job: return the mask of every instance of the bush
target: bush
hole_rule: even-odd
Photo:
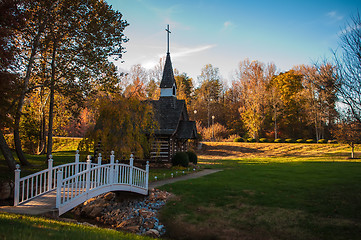
[[[296,142],[299,143],[305,143],[304,139],[297,139]]]
[[[273,141],[276,143],[282,143],[282,139],[278,138]]]
[[[189,162],[189,158],[187,153],[183,152],[178,152],[173,156],[172,161],[172,165],[175,166],[179,166],[188,167]]]
[[[256,142],[256,139],[252,138],[247,138],[247,142]]]
[[[234,139],[233,142],[244,142],[244,139],[240,137],[238,137]]]
[[[269,142],[267,138],[261,138],[260,137],[259,142],[264,143],[265,143]]]
[[[288,143],[294,143],[294,140],[292,139],[285,139],[285,142]]]
[[[338,143],[337,140],[328,140],[328,143],[331,144],[337,144]]]
[[[228,137],[229,134],[227,128],[222,125],[218,123],[214,123],[214,124],[209,127],[210,128],[205,128],[199,129],[201,135],[203,140],[209,140],[220,141]],[[214,138],[213,136],[214,134]]]
[[[323,143],[321,144],[326,143],[327,143],[327,140],[325,139],[320,139],[319,138],[318,143]]]
[[[195,153],[192,151],[187,151],[186,153],[188,156],[189,162],[191,162],[196,165],[197,163],[197,157],[196,153]]]
[[[312,139],[308,139],[307,138],[306,143],[314,143],[316,142]]]

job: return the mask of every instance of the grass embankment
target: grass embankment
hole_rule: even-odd
[[[64,222],[38,217],[34,217],[14,214],[0,213],[0,239],[7,240],[12,240],[51,239],[67,239],[71,240],[90,239],[109,240],[107,239],[128,240],[136,239],[141,240],[153,239],[147,237],[115,231],[116,230],[105,229],[81,225],[72,223]]]
[[[280,145],[248,143],[234,145],[233,143],[207,143],[206,149],[201,152],[200,162],[207,167],[222,167],[223,171],[209,176],[168,185],[163,188],[176,194],[179,198],[168,204],[162,211],[162,219],[166,224],[169,236],[176,239],[361,239],[361,163],[357,161],[350,162],[345,156],[349,150],[346,145],[336,145],[278,144]],[[232,159],[231,154],[237,148],[247,151],[237,153],[239,157]]]

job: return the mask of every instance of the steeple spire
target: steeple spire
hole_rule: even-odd
[[[172,65],[169,50],[169,34],[171,33],[169,29],[169,25],[167,25],[167,30],[166,28],[167,34],[167,52],[166,59],[163,72],[163,76],[160,84],[161,92],[161,97],[176,97],[176,92],[177,88],[176,83],[174,77]]]
[[[170,33],[169,27],[169,23],[167,26],[167,29],[165,29],[167,32],[167,54],[171,53],[169,51],[169,36],[171,32]]]

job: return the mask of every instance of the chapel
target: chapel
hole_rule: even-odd
[[[168,46],[165,64],[164,67],[162,79],[160,85],[160,96],[158,100],[151,100],[150,102],[153,107],[155,119],[158,123],[158,128],[155,132],[155,139],[152,145],[151,159],[167,162],[170,162],[175,153],[182,151],[187,151],[188,149],[189,139],[197,139],[197,130],[195,121],[190,121],[185,100],[181,100],[177,99],[177,85],[174,76],[169,49],[169,24],[167,30],[168,42]]]

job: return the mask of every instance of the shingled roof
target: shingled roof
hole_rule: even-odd
[[[174,84],[176,84],[174,77],[172,65],[169,52],[167,53],[162,79],[160,84],[160,88],[172,88]]]
[[[183,120],[188,121],[188,116],[186,108],[185,100],[179,100],[172,97],[162,97],[157,100],[153,100],[149,102],[153,105],[154,114],[156,119],[158,123],[158,129],[155,134],[164,135],[174,135],[177,131],[179,122]]]

